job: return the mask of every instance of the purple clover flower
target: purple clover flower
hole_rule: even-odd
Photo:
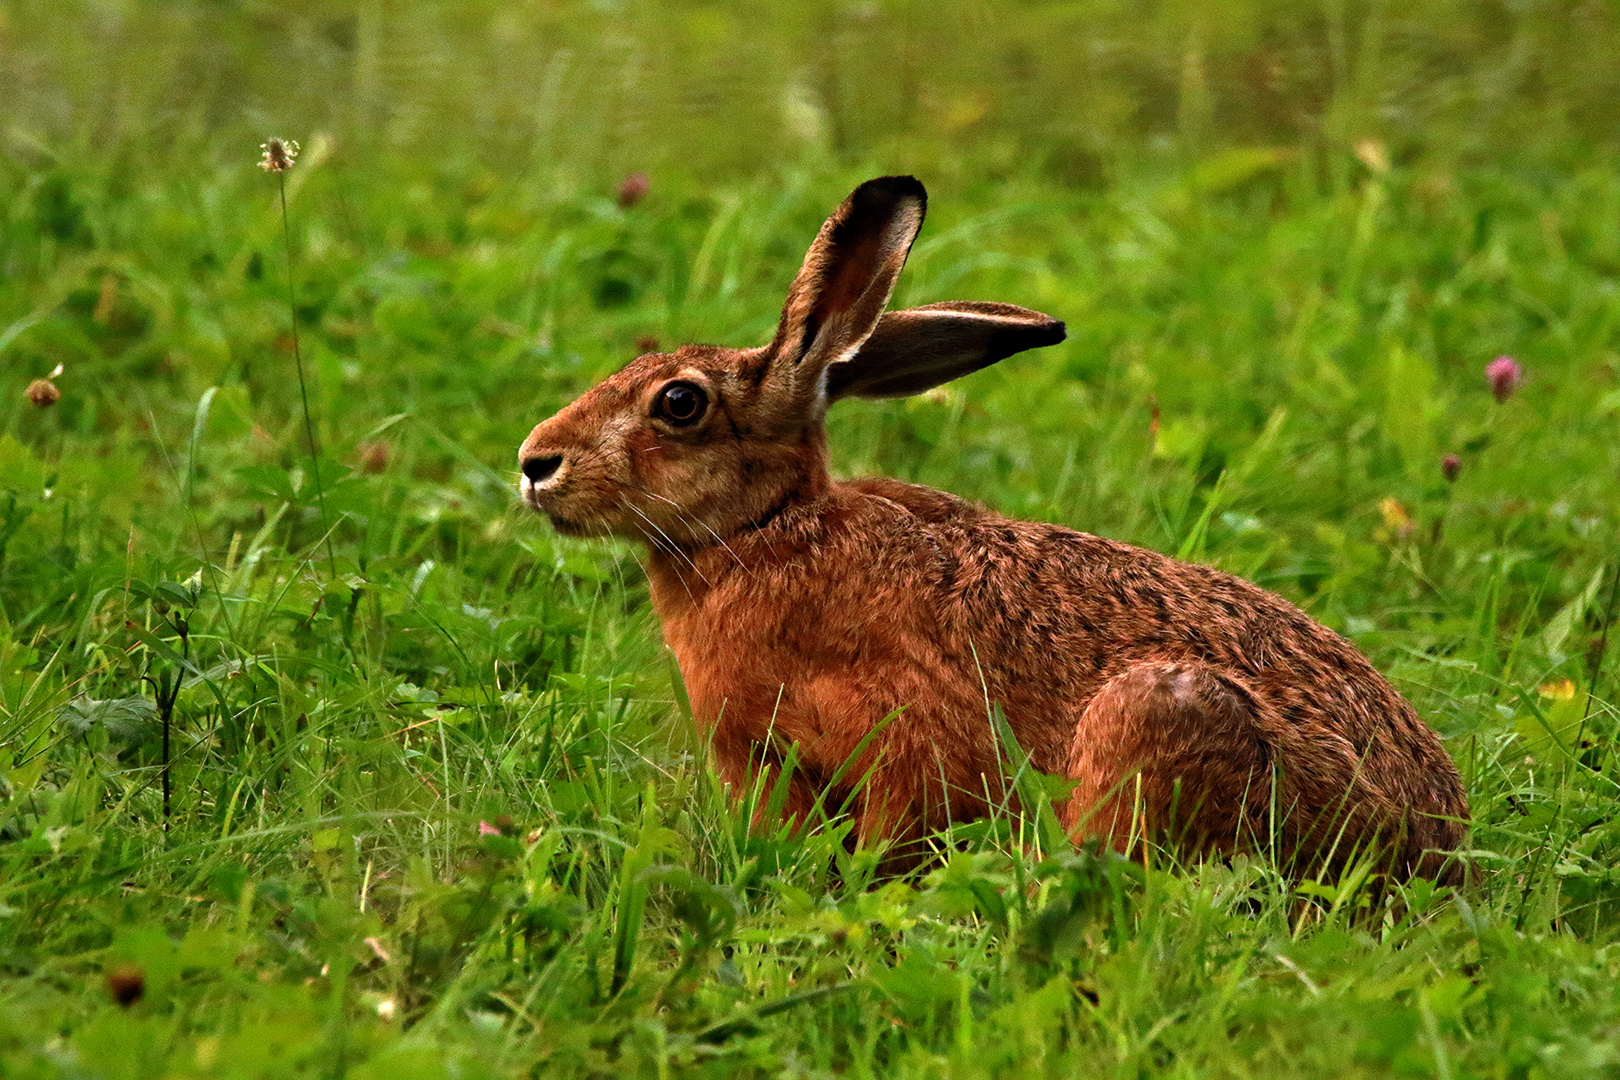
[[[1502,355],[1490,362],[1485,369],[1485,374],[1497,402],[1505,402],[1515,391],[1523,380],[1523,368],[1513,357]]]

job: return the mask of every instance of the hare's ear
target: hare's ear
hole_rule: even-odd
[[[829,368],[826,386],[828,401],[853,396],[872,398],[897,397],[919,393],[982,368],[1021,351],[1059,343],[1067,336],[1064,323],[1032,310],[1008,304],[972,302],[946,302],[886,313],[858,351]]]
[[[854,356],[879,322],[926,212],[926,192],[921,183],[909,175],[871,179],[857,188],[823,225],[792,285],[775,337],[761,359],[765,366],[761,374],[775,395],[782,395],[798,407],[816,408],[820,403],[822,378],[829,366]]]

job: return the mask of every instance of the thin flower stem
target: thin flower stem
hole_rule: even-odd
[[[1595,652],[1592,656],[1588,677],[1587,695],[1584,706],[1580,730],[1578,734],[1576,749],[1579,753],[1579,742],[1583,738],[1597,692],[1599,680],[1603,673],[1603,662],[1608,651],[1609,631],[1615,620],[1617,605],[1620,605],[1620,563],[1614,568],[1614,577],[1611,583],[1602,625]]]
[[[328,558],[330,578],[336,580],[335,556],[332,547],[320,467],[320,452],[313,426],[304,367],[302,363],[293,271],[293,260],[286,197],[284,172],[278,172],[280,204],[286,254],[288,293],[294,352],[301,400],[303,420],[311,459],[313,476]]]

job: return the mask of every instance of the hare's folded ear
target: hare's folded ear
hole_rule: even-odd
[[[828,365],[850,358],[877,326],[924,217],[927,195],[921,183],[909,175],[876,178],[860,185],[823,225],[792,285],[775,338],[762,356],[761,376],[774,392],[800,407],[817,408],[821,403],[821,380]]]
[[[872,398],[897,397],[919,393],[992,364],[1018,352],[1061,342],[1067,336],[1064,323],[1032,310],[1008,304],[981,302],[946,302],[886,313],[857,353],[830,366],[826,385],[828,401],[853,396]]]

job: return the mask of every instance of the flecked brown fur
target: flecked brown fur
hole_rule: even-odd
[[[570,535],[621,534],[648,542],[652,599],[722,774],[734,781],[799,744],[788,813],[850,801],[863,835],[892,837],[903,861],[924,835],[948,822],[978,818],[1004,796],[1005,758],[990,713],[998,705],[1036,768],[1077,781],[1062,814],[1071,832],[1125,848],[1162,833],[1217,850],[1270,850],[1299,872],[1331,871],[1375,849],[1395,875],[1457,876],[1446,856],[1461,843],[1469,812],[1457,771],[1438,738],[1359,651],[1279,597],[1228,574],[1066,528],[1015,521],[945,493],[881,478],[834,483],[827,474],[823,414],[830,399],[915,393],[1022,350],[1062,340],[1062,323],[1013,305],[955,303],[882,313],[924,214],[922,185],[904,176],[864,183],[827,222],[795,281],[772,345],[747,351],[700,345],[640,358],[533,431],[521,449],[524,498]],[[676,385],[705,403],[697,420],[673,419],[664,402]],[[893,715],[834,791],[824,790],[870,732]]]

